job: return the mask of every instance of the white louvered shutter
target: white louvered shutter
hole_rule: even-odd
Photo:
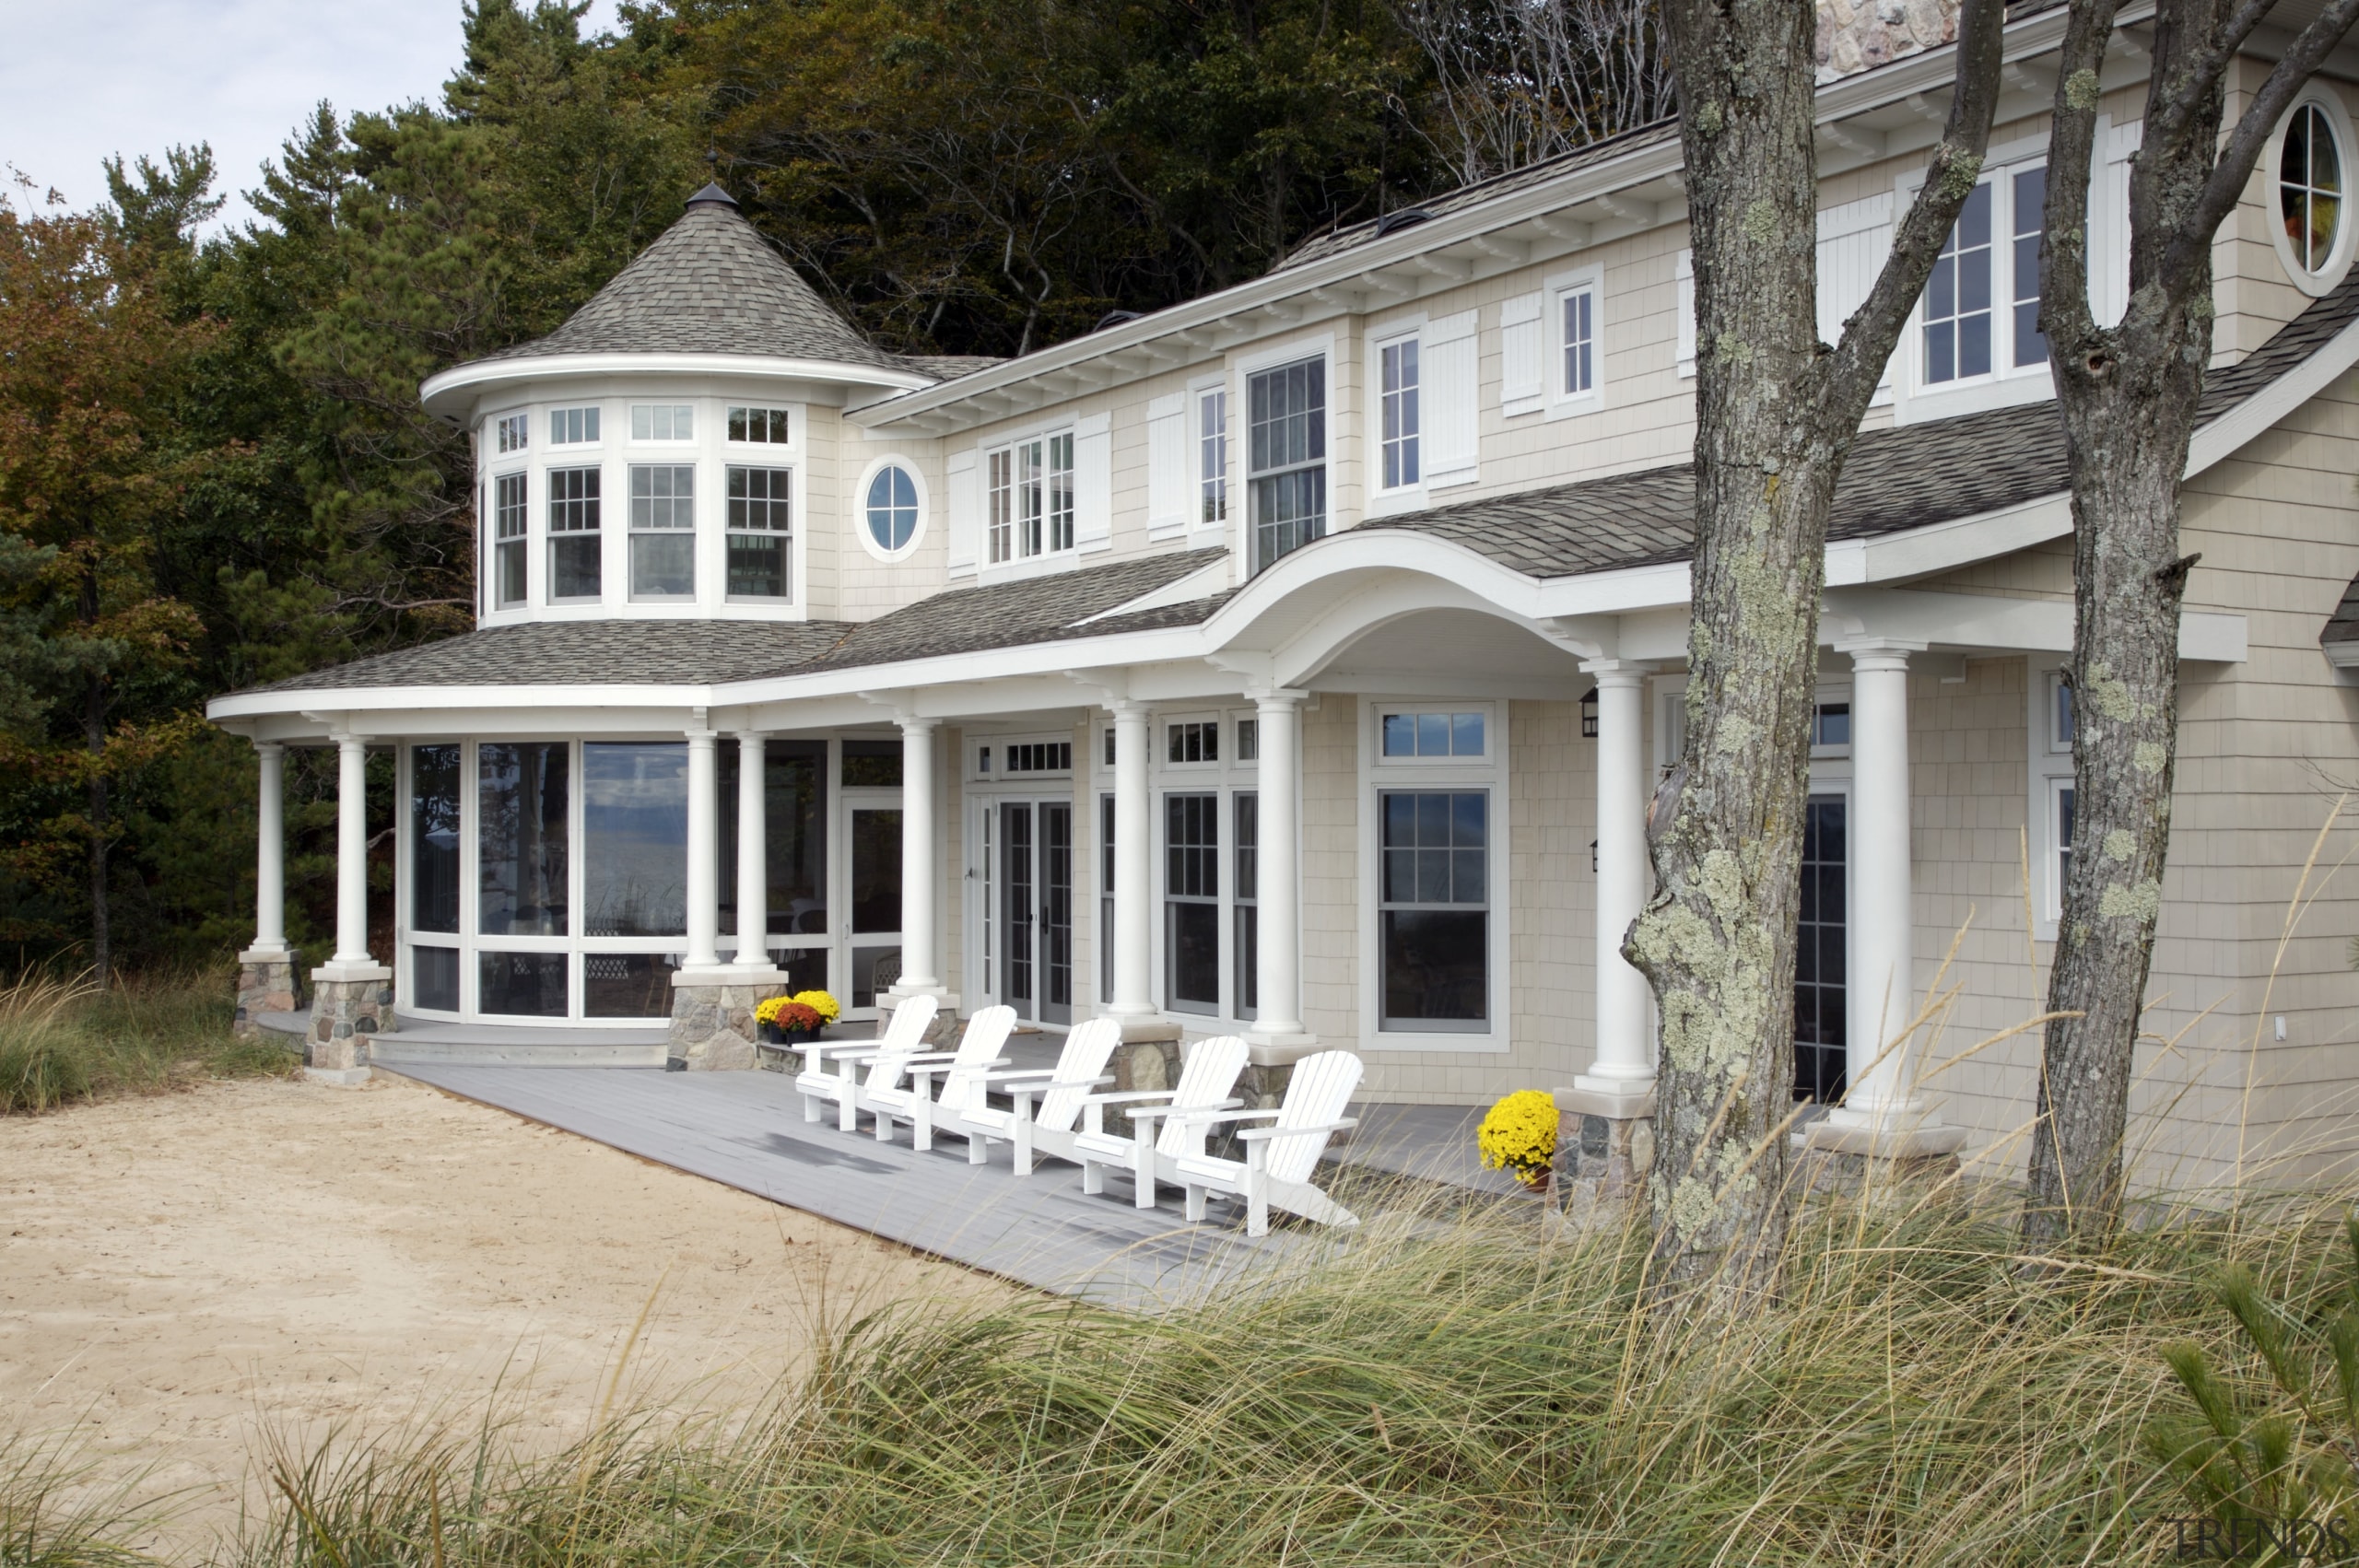
[[[1148,537],[1159,538],[1184,532],[1190,521],[1192,490],[1187,425],[1188,393],[1180,392],[1152,400],[1146,406],[1148,475]]]
[[[1077,419],[1074,429],[1075,545],[1080,553],[1111,548],[1113,495],[1112,491],[1110,415],[1097,413]]]
[[[954,575],[972,574],[977,570],[980,539],[980,507],[977,480],[977,449],[969,448],[949,453],[945,463],[947,525],[947,571]]]
[[[1543,293],[1508,298],[1501,306],[1502,413],[1509,417],[1541,411],[1545,402],[1546,346]]]
[[[1479,425],[1479,361],[1478,312],[1471,310],[1430,322],[1422,336],[1420,408],[1425,433],[1424,464],[1429,490],[1474,482],[1477,476]]]
[[[1846,321],[1864,304],[1890,251],[1893,232],[1893,197],[1887,192],[1862,200],[1822,210],[1817,216],[1817,332],[1822,343],[1838,345]],[[1888,360],[1879,387],[1889,387],[1891,371]]]
[[[1697,339],[1696,310],[1692,249],[1683,249],[1678,254],[1674,268],[1676,301],[1676,369],[1680,377],[1695,376]]]

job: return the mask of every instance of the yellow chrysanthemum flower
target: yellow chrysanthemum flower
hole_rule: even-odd
[[[1478,1145],[1484,1168],[1510,1170],[1529,1176],[1551,1167],[1556,1145],[1558,1113],[1552,1096],[1543,1091],[1526,1090],[1511,1094],[1492,1107],[1478,1129]]]

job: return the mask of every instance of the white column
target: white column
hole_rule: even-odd
[[[1149,794],[1150,714],[1144,704],[1125,701],[1112,704],[1115,733],[1115,889],[1113,997],[1109,1014],[1121,1019],[1142,1019],[1157,1014],[1150,990],[1152,808]]]
[[[765,971],[770,967],[767,948],[767,849],[766,843],[765,739],[759,732],[739,731],[738,862],[736,867],[737,946],[734,962],[738,968]]]
[[[251,949],[241,956],[241,962],[260,962],[286,958],[284,907],[283,744],[274,742],[255,742],[259,770],[257,807],[258,839],[256,930]]]
[[[1886,1125],[1897,1119],[1920,1120],[1923,1109],[1912,1097],[1907,1049],[1894,1048],[1915,1012],[1913,980],[1913,895],[1907,697],[1908,655],[1924,645],[1881,641],[1836,644],[1852,657],[1854,675],[1851,706],[1852,792],[1848,814],[1849,863],[1847,1099],[1835,1117],[1842,1126]]]
[[[1300,905],[1297,840],[1301,772],[1298,705],[1304,694],[1293,690],[1256,691],[1258,756],[1257,948],[1256,958],[1257,1019],[1249,1036],[1258,1043],[1304,1043],[1308,1038],[1302,1017],[1300,971]]]
[[[1657,1065],[1649,1025],[1649,988],[1644,977],[1622,957],[1622,943],[1645,902],[1648,874],[1645,822],[1647,792],[1643,743],[1644,684],[1650,666],[1625,661],[1600,659],[1580,665],[1596,682],[1598,701],[1595,914],[1595,1057],[1590,1071],[1576,1078],[1577,1088],[1616,1094],[1642,1095],[1653,1088]]]
[[[923,993],[939,994],[943,989],[936,950],[936,893],[941,874],[936,831],[934,736],[938,720],[904,717],[898,720],[903,738],[901,976],[891,993],[898,997]]]
[[[718,825],[716,731],[706,729],[686,731],[688,752],[687,787],[688,790],[686,884],[687,948],[683,965],[684,972],[718,968]]]
[[[366,739],[341,731],[334,736],[339,750],[336,947],[327,968],[335,971],[358,971],[350,978],[375,977],[377,965],[368,947],[367,911]],[[346,977],[331,973],[330,978]]]

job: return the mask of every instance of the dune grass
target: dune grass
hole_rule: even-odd
[[[231,1036],[231,988],[225,976],[193,966],[122,976],[103,992],[86,976],[70,979],[34,970],[0,988],[0,1115],[44,1112],[87,1099],[116,1094],[166,1092],[211,1078],[293,1071],[294,1055],[270,1040],[240,1040]]]
[[[2173,1517],[2190,1514],[2185,1430],[2196,1408],[2170,1360],[2197,1346],[2236,1424],[2283,1423],[2312,1484],[2304,1506],[2349,1515],[2351,1460],[2282,1388],[2217,1285],[2248,1278],[2272,1321],[2303,1325],[2353,1299],[2341,1204],[2321,1199],[2224,1215],[2188,1211],[2071,1267],[2026,1269],[2002,1199],[1983,1208],[1954,1189],[1940,1202],[1818,1203],[1797,1229],[1778,1302],[1732,1320],[1699,1314],[1662,1327],[1642,1308],[1643,1239],[1619,1231],[1544,1239],[1492,1211],[1395,1213],[1318,1264],[1159,1320],[1041,1301],[968,1317],[890,1310],[827,1326],[817,1371],[749,1412],[616,1417],[557,1456],[519,1459],[498,1427],[358,1439],[271,1457],[280,1509],[227,1554],[241,1568],[754,1564],[1901,1564],[2132,1563],[2173,1559]]]

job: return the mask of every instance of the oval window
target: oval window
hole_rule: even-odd
[[[2334,253],[2340,226],[2342,155],[2326,111],[2314,102],[2298,105],[2286,124],[2280,163],[2281,209],[2285,235],[2294,261],[2306,271],[2318,274],[2327,268]]]
[[[878,471],[871,480],[866,501],[867,521],[871,537],[881,551],[897,552],[907,546],[916,532],[918,519],[918,501],[915,482],[902,467],[889,465]]]

